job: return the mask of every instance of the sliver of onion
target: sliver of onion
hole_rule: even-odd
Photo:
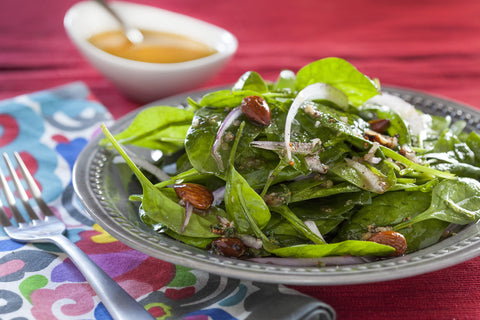
[[[181,233],[183,233],[185,228],[188,224],[190,219],[193,212],[193,208],[194,208],[192,204],[191,203],[187,201],[185,204],[185,217],[184,222],[181,229]]]
[[[242,113],[241,107],[237,107],[231,110],[222,123],[217,132],[215,140],[212,147],[212,155],[217,163],[218,167],[222,172],[224,169],[223,162],[221,156],[219,152],[219,148],[222,142],[222,138],[225,132],[232,124]]]
[[[318,228],[314,221],[310,220],[307,220],[303,221],[306,226],[307,226],[309,230],[315,234],[325,242],[325,241]]]
[[[212,206],[215,206],[220,204],[224,201],[225,191],[225,186],[222,186],[212,192],[214,200],[213,201]]]
[[[287,153],[287,160],[292,164],[291,152],[292,153],[290,142],[291,138],[291,127],[294,119],[299,109],[304,102],[316,100],[328,100],[345,109],[348,107],[348,98],[342,91],[332,86],[325,83],[315,83],[306,87],[298,93],[291,105],[286,118],[285,127],[285,137],[284,142]]]
[[[261,249],[263,245],[262,241],[261,240],[249,235],[239,235],[240,238],[245,245],[245,246],[257,249]]]

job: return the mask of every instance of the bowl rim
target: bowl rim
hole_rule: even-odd
[[[81,50],[96,56],[104,61],[108,61],[128,67],[147,71],[157,71],[164,70],[169,71],[183,69],[181,70],[200,67],[226,59],[234,55],[238,48],[238,39],[230,32],[223,28],[213,24],[196,18],[191,16],[153,6],[123,1],[113,1],[109,4],[116,6],[135,7],[145,9],[152,9],[161,14],[170,14],[176,16],[180,16],[209,28],[215,29],[222,34],[219,38],[221,39],[220,43],[225,44],[225,50],[219,50],[214,54],[201,58],[182,62],[170,63],[156,63],[127,59],[109,53],[95,46],[88,41],[86,37],[81,36],[72,26],[74,20],[80,9],[98,6],[94,1],[80,1],[71,6],[65,14],[63,21],[64,27],[71,41]]]

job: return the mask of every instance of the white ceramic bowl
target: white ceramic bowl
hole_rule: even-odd
[[[138,102],[146,103],[164,97],[193,89],[208,81],[224,66],[237,50],[238,44],[237,39],[230,32],[208,23],[180,14],[149,6],[125,2],[111,2],[112,7],[129,23],[141,29],[174,33],[192,38],[216,49],[218,53],[199,59],[177,63],[148,63],[121,58],[107,53],[91,44],[87,39],[94,34],[110,30],[119,30],[119,25],[103,8],[93,1],[84,1],[76,4],[67,11],[64,20],[64,26],[69,37],[86,59],[94,66],[129,98]]]

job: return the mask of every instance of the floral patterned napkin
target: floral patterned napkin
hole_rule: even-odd
[[[67,225],[69,238],[86,253],[151,313],[158,319],[218,320],[230,319],[335,319],[335,311],[328,305],[283,286],[230,279],[176,265],[150,257],[123,244],[109,235],[90,217],[83,211],[74,193],[71,181],[74,162],[81,150],[98,130],[100,123],[113,121],[112,116],[91,94],[81,81],[64,86],[17,97],[0,103],[0,151],[11,155],[14,151],[19,152],[41,187],[44,197],[56,214]],[[111,319],[106,309],[90,286],[69,259],[52,244],[22,244],[10,240],[0,228],[0,319],[49,319]]]

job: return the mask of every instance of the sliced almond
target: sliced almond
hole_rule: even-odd
[[[209,247],[212,253],[228,257],[238,257],[242,256],[245,252],[246,248],[244,244],[241,240],[237,238],[227,237],[223,237],[212,241]]]
[[[269,126],[271,119],[271,114],[270,109],[266,101],[262,97],[258,96],[247,96],[242,100],[241,107],[242,111],[248,119],[252,122],[257,125],[264,126]]]
[[[370,121],[369,122],[370,126],[372,130],[382,134],[386,132],[390,125],[390,120],[386,119],[375,119]]]
[[[184,201],[188,202],[196,208],[199,209],[204,210],[209,208],[213,202],[214,198],[212,192],[206,187],[202,185],[194,183],[186,183],[182,184],[174,185],[173,187],[178,197]]]
[[[401,256],[406,252],[407,248],[407,243],[405,237],[401,233],[394,231],[383,231],[373,234],[367,241],[372,241],[376,243],[387,245],[395,248],[395,252],[391,256]]]

